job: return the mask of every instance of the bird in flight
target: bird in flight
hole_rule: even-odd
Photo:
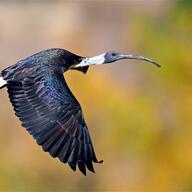
[[[147,61],[159,67],[161,66],[153,60],[141,56],[137,56],[111,51],[92,57],[83,57],[72,53],[63,49],[55,48],[42,51],[26,58],[0,72],[0,88],[7,87],[8,93],[16,115],[20,120],[23,126],[33,137],[36,141],[38,145],[41,145],[44,151],[49,153],[53,158],[58,157],[61,162],[66,163],[75,171],[77,166],[82,173],[86,176],[86,169],[87,169],[94,173],[93,163],[100,163],[103,161],[98,161],[96,156],[86,123],[83,116],[81,108],[79,103],[70,90],[64,78],[63,73],[69,70],[77,70],[85,74],[90,66],[111,63],[123,59],[133,59]]]

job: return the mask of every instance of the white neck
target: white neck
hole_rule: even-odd
[[[82,59],[82,61],[78,64],[74,66],[76,67],[81,67],[85,66],[94,65],[103,64],[105,60],[105,53],[101,54],[100,55],[88,58],[86,58]]]

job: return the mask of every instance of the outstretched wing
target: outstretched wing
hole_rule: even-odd
[[[94,170],[92,162],[99,163],[96,157],[87,126],[84,120],[80,105],[72,94],[67,85],[62,73],[48,70],[50,71],[40,75],[26,77],[18,80],[12,79],[8,79],[8,91],[11,102],[17,115],[26,129],[35,139],[38,144],[41,145],[44,151],[49,152],[52,157],[57,157],[64,163],[68,163],[71,168],[75,171],[77,165],[82,173],[86,175],[86,168],[93,172]]]

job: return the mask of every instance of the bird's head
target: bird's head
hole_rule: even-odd
[[[130,54],[126,54],[113,51],[108,51],[110,52],[103,53],[99,55],[92,57],[83,57],[79,63],[75,64],[74,68],[89,66],[93,65],[97,65],[110,63],[123,59],[130,59],[141,60],[149,62],[157,66],[158,67],[160,67],[160,65],[156,62],[150,59],[146,58],[142,56],[135,56]]]
[[[111,63],[121,59],[121,53],[113,51],[109,51],[105,53],[104,56],[104,63]]]

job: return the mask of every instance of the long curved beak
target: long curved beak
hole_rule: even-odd
[[[161,67],[160,64],[150,59],[146,58],[142,56],[136,56],[129,54],[120,54],[119,57],[119,59],[130,59],[141,60],[149,62],[157,66],[157,67]]]

